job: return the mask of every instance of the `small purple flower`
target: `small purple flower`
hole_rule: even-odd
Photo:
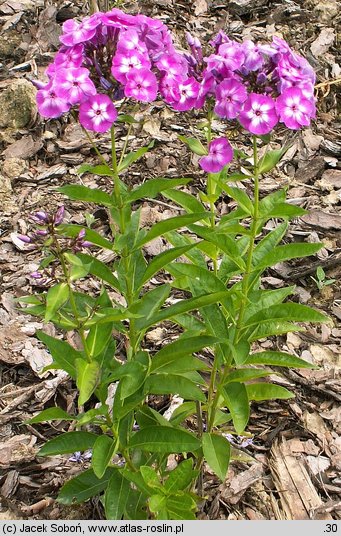
[[[59,96],[57,94],[56,88],[54,84],[50,82],[45,87],[37,92],[36,99],[39,112],[43,117],[52,118],[56,118],[64,113],[69,111],[70,107],[69,103]]]
[[[80,105],[79,110],[79,121],[83,127],[89,130],[97,132],[105,132],[109,130],[117,117],[117,111],[111,100],[107,95],[98,94],[91,97]]]
[[[59,97],[73,105],[86,101],[88,97],[97,93],[95,85],[89,78],[90,73],[88,69],[84,68],[72,68],[66,69],[62,68],[56,73],[55,82],[56,92]]]
[[[275,102],[271,97],[254,93],[251,93],[244,105],[238,119],[242,126],[251,133],[257,135],[263,135],[269,133],[275,126],[278,122],[278,117],[275,108]]]
[[[221,171],[233,158],[233,151],[232,147],[226,137],[221,137],[216,139],[209,144],[209,151],[207,156],[200,158],[199,163],[203,170],[209,173],[217,173]]]
[[[286,89],[277,99],[276,104],[276,109],[280,119],[288,128],[296,130],[301,128],[303,126],[309,126],[311,118],[315,116],[315,105],[312,99],[308,100],[300,89],[295,87]]]
[[[180,100],[174,104],[173,103],[173,108],[178,111],[186,111],[191,109],[195,106],[198,95],[199,95],[200,85],[194,78],[190,78],[185,81],[180,83],[179,86]]]
[[[17,238],[23,242],[26,243],[31,243],[32,241],[30,237],[26,235],[21,234],[17,234]]]
[[[54,216],[53,221],[54,225],[56,226],[60,225],[63,222],[65,210],[64,204],[57,209],[57,210]]]
[[[242,45],[243,50],[245,54],[245,59],[243,65],[243,67],[247,72],[259,70],[263,66],[264,60],[264,56],[262,53],[262,47],[254,43],[250,40],[246,40]]]
[[[173,54],[163,54],[158,60],[156,64],[159,70],[164,73],[168,76],[179,77],[179,76],[183,77],[188,73],[187,63],[184,59],[180,54],[175,53]]]
[[[180,100],[180,95],[179,86],[183,81],[183,79],[178,77],[169,76],[165,75],[167,76],[162,77],[160,81],[159,88],[160,93],[167,104],[173,104]]]
[[[60,37],[60,41],[67,46],[73,46],[91,40],[95,36],[97,27],[101,21],[99,17],[93,16],[86,17],[78,24],[74,19],[70,19],[64,22],[63,27],[63,33]]]
[[[243,103],[247,98],[247,92],[245,86],[236,79],[231,78],[220,83],[216,88],[216,104],[214,110],[219,117],[230,119],[236,118],[240,111]]]
[[[35,271],[30,274],[30,277],[37,280],[42,279],[43,276],[41,272],[37,271]]]
[[[48,215],[46,212],[42,211],[39,211],[35,213],[30,215],[29,218],[35,223],[40,224],[47,223],[49,219]]]
[[[146,102],[150,102],[156,99],[157,93],[157,81],[156,77],[154,73],[148,69],[143,68],[141,69],[134,69],[130,71],[127,75],[127,81],[125,87],[125,95],[128,97],[133,98],[139,101]]]
[[[149,59],[145,56],[139,53],[134,52],[128,55],[126,54],[117,53],[113,58],[111,71],[116,80],[117,80],[125,85],[126,80],[126,74],[133,69],[150,68],[151,65]]]
[[[117,52],[121,54],[127,54],[136,53],[144,55],[147,55],[148,52],[145,43],[139,39],[139,35],[135,29],[128,29],[120,32],[120,36],[117,47]]]

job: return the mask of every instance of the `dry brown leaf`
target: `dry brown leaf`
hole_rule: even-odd
[[[319,57],[327,52],[333,42],[335,38],[335,34],[333,28],[323,28],[320,33],[318,37],[313,42],[310,47],[311,52],[315,57]]]

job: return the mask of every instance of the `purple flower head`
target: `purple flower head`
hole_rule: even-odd
[[[57,95],[56,87],[53,82],[49,82],[46,86],[38,91],[36,97],[37,104],[39,112],[43,117],[52,118],[56,118],[64,113],[69,111],[71,106],[66,100]]]
[[[216,86],[216,80],[213,74],[210,71],[206,70],[203,73],[203,78],[201,82],[199,91],[196,103],[195,108],[199,109],[203,107],[205,103],[207,96],[213,94]]]
[[[157,67],[161,72],[174,77],[182,76],[183,77],[187,75],[188,69],[187,63],[184,58],[184,57],[177,53],[173,54],[164,54],[160,57],[156,63]]]
[[[65,208],[63,205],[59,207],[56,212],[53,221],[55,226],[61,225],[60,224],[63,222],[65,210]]]
[[[126,53],[127,54],[137,53],[143,55],[147,55],[148,53],[147,48],[144,42],[139,39],[138,32],[134,29],[129,29],[127,30],[121,30],[120,35],[117,47],[117,52],[122,54]]]
[[[263,135],[269,133],[275,126],[278,122],[278,117],[275,108],[275,102],[271,97],[254,93],[251,93],[245,103],[238,119],[242,126],[251,133],[257,135]]]
[[[247,98],[247,92],[245,86],[236,79],[231,78],[220,83],[216,88],[216,104],[214,110],[217,115],[223,118],[232,119],[236,118],[240,111],[243,103]]]
[[[229,142],[226,137],[222,137],[216,139],[209,144],[209,151],[207,156],[200,158],[199,163],[202,169],[209,173],[217,173],[221,171],[233,158],[233,150]]]
[[[111,71],[114,78],[125,85],[126,80],[126,74],[133,69],[150,68],[151,66],[149,59],[145,56],[139,53],[134,52],[128,55],[124,54],[118,53],[114,56]]]
[[[126,14],[120,10],[115,8],[110,11],[106,13],[102,14],[101,21],[106,26],[119,28],[133,26],[135,23],[135,17],[132,15]]]
[[[250,40],[246,40],[242,45],[242,48],[244,52],[245,56],[243,67],[247,72],[254,71],[261,69],[264,63],[264,56],[262,52],[262,47],[254,43]]]
[[[109,130],[117,117],[117,111],[108,95],[97,94],[97,95],[92,96],[86,101],[82,103],[79,108],[79,120],[82,126],[89,130],[97,132],[105,132]]]
[[[128,97],[133,98],[139,101],[146,102],[150,102],[156,99],[158,86],[156,77],[154,73],[148,69],[143,68],[141,69],[134,69],[130,71],[127,75],[127,81],[125,87],[125,95]]]
[[[57,72],[55,79],[55,84],[57,95],[72,105],[80,103],[86,100],[89,96],[97,94],[96,87],[89,77],[90,73],[88,69],[84,68],[77,68],[63,69]]]
[[[47,213],[43,211],[39,211],[29,216],[30,220],[34,222],[34,223],[41,224],[47,223],[49,221],[49,217]]]
[[[73,46],[91,40],[95,36],[97,27],[101,22],[100,17],[96,16],[89,16],[91,17],[86,17],[78,24],[74,19],[70,19],[64,22],[63,27],[63,33],[60,38],[60,40],[64,45],[69,46]]]
[[[179,86],[180,100],[173,104],[173,108],[178,111],[186,111],[192,109],[196,104],[197,98],[199,94],[200,84],[193,78],[188,78],[188,79],[180,83]]]
[[[300,89],[296,88],[288,88],[277,98],[276,105],[276,109],[280,119],[287,127],[294,130],[299,129],[303,126],[309,126],[311,118],[315,116],[315,104],[312,99],[308,100]]]
[[[234,41],[230,41],[219,46],[218,52],[216,60],[218,63],[220,72],[222,69],[224,73],[231,71],[238,70],[243,63],[245,55],[241,45]]]
[[[81,67],[83,60],[84,47],[82,44],[78,44],[72,47],[65,47],[67,46],[62,47],[56,55],[54,59],[54,65],[66,68],[69,67]]]
[[[179,101],[180,99],[180,93],[179,86],[183,81],[183,79],[179,77],[175,77],[166,75],[167,76],[162,77],[159,84],[159,90],[161,95],[165,101],[167,103],[171,105]]]

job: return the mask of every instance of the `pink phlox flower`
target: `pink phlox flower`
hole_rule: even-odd
[[[58,95],[56,90],[56,86],[52,80],[46,86],[38,91],[36,97],[37,105],[39,113],[44,117],[49,118],[56,118],[60,116],[64,113],[69,111],[71,106],[67,101]]]
[[[150,102],[156,99],[158,86],[156,77],[154,73],[148,69],[143,68],[141,69],[133,69],[127,74],[127,78],[125,86],[125,95],[128,97],[133,98],[139,101],[146,102]]]
[[[311,118],[315,116],[315,103],[311,100],[307,99],[299,88],[288,88],[277,98],[276,105],[276,109],[280,119],[284,123],[286,127],[295,130],[299,129],[303,126],[309,126]]]
[[[278,73],[279,77],[289,80],[302,81],[309,81],[314,84],[316,80],[316,76],[314,71],[306,59],[290,51],[290,53],[282,56],[278,63],[277,68]]]
[[[245,102],[242,110],[239,116],[239,121],[244,128],[253,134],[258,135],[263,135],[270,132],[278,122],[278,117],[275,108],[275,102],[271,97],[254,93],[251,93]]]
[[[125,13],[119,9],[114,8],[110,11],[102,14],[101,20],[104,25],[119,28],[133,26],[135,26],[136,22],[136,18],[132,15]]]
[[[209,43],[216,51],[217,52],[219,48],[223,43],[227,43],[231,41],[224,31],[222,30],[221,29],[218,33]]]
[[[159,88],[160,93],[163,98],[165,102],[172,105],[180,100],[180,92],[179,87],[181,83],[185,80],[181,77],[177,77],[165,75],[160,79]]]
[[[77,23],[74,19],[70,19],[64,22],[63,27],[63,33],[60,37],[60,41],[67,46],[73,46],[91,40],[95,35],[97,26],[101,23],[101,19],[96,16],[84,17],[81,22]]]
[[[68,69],[62,69],[56,73],[55,84],[57,95],[73,105],[85,101],[88,97],[97,93],[96,87],[89,77],[90,73],[87,68],[72,68]]]
[[[199,159],[199,164],[203,170],[209,173],[217,173],[221,171],[228,163],[232,161],[233,157],[233,151],[232,147],[226,137],[221,137],[216,139],[209,144],[209,150],[208,155],[203,157]]]
[[[312,82],[307,80],[294,80],[280,79],[278,86],[279,92],[282,93],[287,89],[292,88],[296,88],[300,89],[305,98],[313,100],[315,103],[314,90],[314,86]]]
[[[112,61],[112,66],[111,71],[116,80],[124,84],[126,81],[126,74],[133,69],[151,68],[151,64],[147,56],[134,52],[130,54],[124,54],[116,53]]]
[[[196,101],[199,94],[200,85],[195,79],[191,77],[184,81],[179,84],[180,100],[172,105],[175,110],[180,111],[187,111],[191,109],[196,105]]]
[[[250,40],[247,40],[241,45],[245,55],[245,58],[243,64],[243,68],[248,72],[252,71],[256,71],[262,68],[264,64],[264,55],[263,50],[261,46],[254,43]]]
[[[209,95],[214,95],[216,86],[217,84],[216,79],[213,74],[213,73],[207,70],[203,70],[203,77],[201,82],[199,91],[196,103],[194,108],[200,109],[204,106],[206,99]]]
[[[131,28],[129,29],[123,29],[121,30],[117,46],[117,52],[122,54],[126,53],[129,54],[134,53],[138,53],[142,55],[144,54],[148,55],[147,47],[139,38],[137,31]]]
[[[221,44],[218,51],[218,55],[223,58],[224,65],[226,69],[234,71],[238,69],[243,63],[245,56],[242,46],[238,43],[234,41],[229,41],[231,42]]]
[[[92,96],[86,101],[82,103],[79,108],[79,121],[83,127],[89,130],[97,132],[105,132],[109,130],[117,117],[117,111],[108,95],[97,94]]]
[[[175,77],[180,76],[185,77],[188,71],[188,66],[186,61],[184,57],[178,53],[173,54],[164,54],[157,60],[156,65],[159,70],[167,74],[167,76],[171,76]]]
[[[232,119],[236,118],[241,110],[243,104],[247,98],[247,92],[245,86],[236,79],[231,78],[220,83],[216,88],[216,104],[214,110],[217,115],[223,118]]]

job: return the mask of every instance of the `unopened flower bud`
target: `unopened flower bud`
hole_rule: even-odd
[[[86,233],[85,229],[81,229],[78,235],[77,240],[81,240],[85,237]]]
[[[38,237],[44,237],[48,235],[48,231],[45,229],[39,229],[35,231],[34,234],[35,235]]]
[[[35,213],[30,215],[30,219],[36,223],[38,223],[39,224],[48,222],[48,218],[49,220],[47,213],[43,211],[39,211]]]
[[[85,248],[93,246],[93,244],[91,242],[87,241],[82,241],[81,244],[81,246]]]
[[[37,271],[33,272],[30,275],[31,278],[36,279],[41,279],[43,277],[41,273]]]
[[[195,44],[195,38],[188,32],[186,32],[186,39],[189,46],[190,47],[194,46]]]
[[[57,226],[61,224],[64,218],[65,207],[62,205],[63,206],[59,207],[54,217],[54,224]]]
[[[17,237],[20,240],[25,243],[31,243],[31,241],[32,241],[30,237],[26,235],[18,234]]]

